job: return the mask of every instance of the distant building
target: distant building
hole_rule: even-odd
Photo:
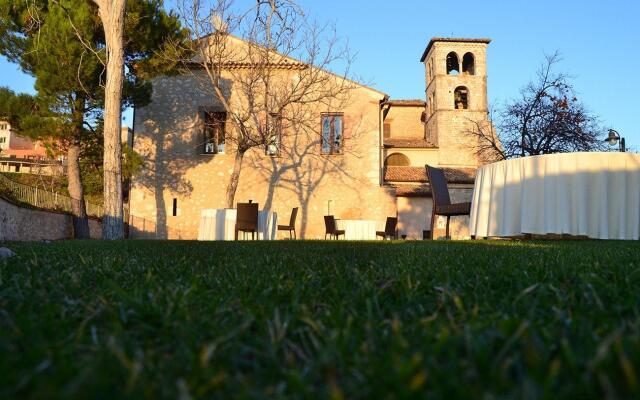
[[[0,121],[0,171],[7,172],[50,173],[52,165],[58,165],[59,163],[49,158],[45,147],[41,141],[34,141],[27,137],[21,136],[12,128],[10,123],[6,121]]]

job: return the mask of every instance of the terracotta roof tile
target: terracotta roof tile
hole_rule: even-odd
[[[426,102],[425,100],[417,99],[392,99],[387,101],[387,105],[388,104],[392,106],[407,106],[426,107]]]
[[[428,182],[425,167],[392,166],[385,167],[384,177],[385,181],[396,182],[405,182],[426,183]],[[447,179],[448,183],[469,184],[474,183],[476,169],[472,168],[443,168]]]
[[[389,148],[437,148],[436,144],[424,139],[402,138],[384,138],[384,147]]]
[[[431,197],[431,191],[428,185],[391,185],[395,190],[397,197]]]

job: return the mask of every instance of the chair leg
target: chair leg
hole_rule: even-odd
[[[450,239],[449,234],[449,228],[450,216],[447,216],[446,227],[446,238],[449,239]]]
[[[434,240],[435,238],[435,232],[434,230],[435,226],[435,222],[436,218],[435,209],[432,211],[431,226],[431,240]]]
[[[293,230],[294,240],[297,240],[297,236],[295,228]]]

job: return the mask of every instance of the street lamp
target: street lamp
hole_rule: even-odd
[[[608,133],[608,137],[603,141],[607,142],[610,146],[614,146],[620,141],[619,147],[619,151],[622,152],[626,152],[625,139],[624,137],[620,137],[619,133],[615,130],[613,129],[609,129]]]

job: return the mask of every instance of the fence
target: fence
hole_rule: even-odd
[[[72,201],[74,201],[71,197],[54,192],[48,191],[40,188],[19,183],[12,180],[1,174],[0,175],[0,189],[13,199],[23,203],[26,203],[39,208],[55,210],[66,212],[71,212],[72,208]],[[97,217],[102,217],[103,213],[103,206],[85,202],[87,215]]]
[[[128,237],[134,239],[177,239],[179,240],[184,238],[181,230],[169,226],[159,225],[154,221],[149,220],[129,214],[127,227],[128,229]]]
[[[72,212],[72,201],[75,201],[71,197],[32,186],[27,185],[16,182],[0,173],[0,190],[10,197],[13,200],[31,205],[38,208],[68,212]],[[136,216],[130,215],[125,204],[124,211],[124,221],[127,225],[130,236],[135,238],[162,239],[182,239],[182,232],[178,229],[168,226],[160,228],[156,225],[154,221],[147,220]],[[102,218],[104,211],[103,206],[85,202],[87,215],[95,217]]]

